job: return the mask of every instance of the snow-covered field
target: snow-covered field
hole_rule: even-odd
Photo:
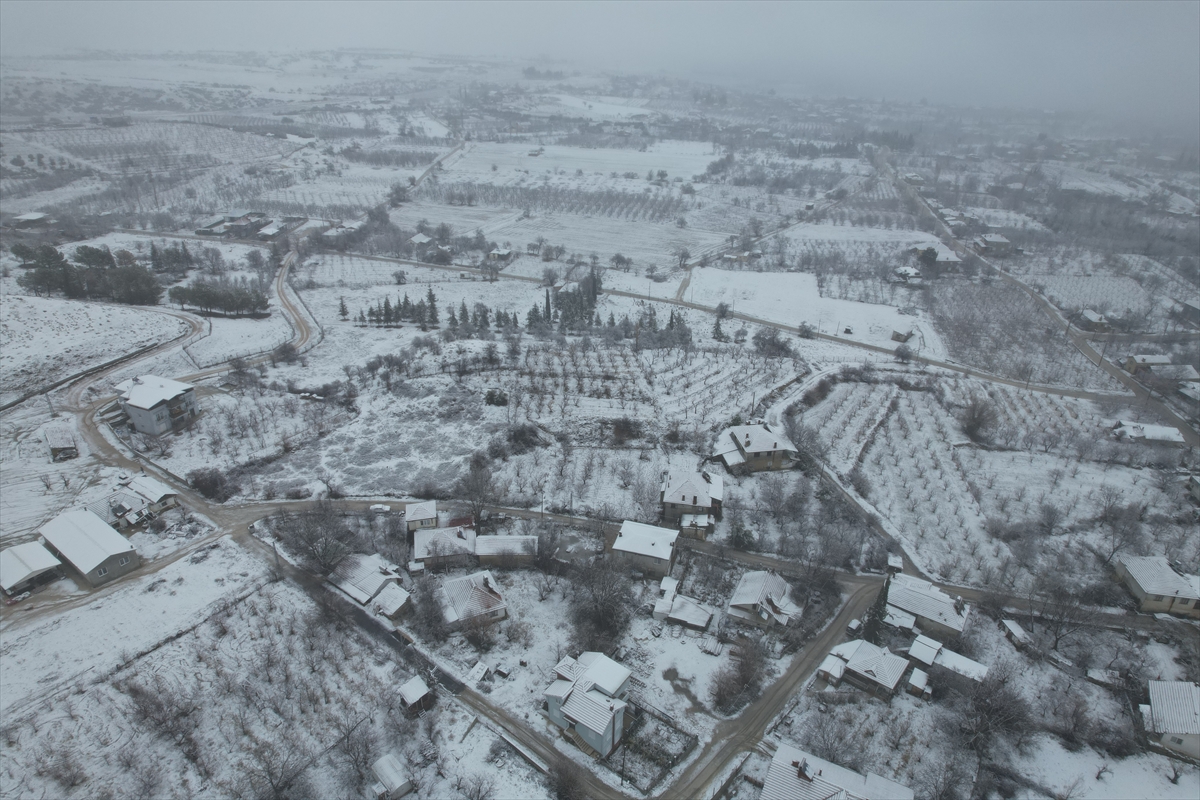
[[[186,347],[186,352],[194,361],[197,367],[209,367],[229,360],[235,357],[245,357],[266,352],[289,340],[295,335],[290,322],[279,308],[272,291],[274,310],[265,318],[226,318],[214,317],[206,321],[211,329]]]

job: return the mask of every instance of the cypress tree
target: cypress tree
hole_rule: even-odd
[[[436,326],[439,321],[435,295],[432,289],[432,285],[430,285],[427,292],[425,321],[432,326]]]
[[[872,644],[879,644],[886,615],[888,592],[891,576],[889,575],[882,586],[873,604],[866,614],[862,631],[862,638]]]

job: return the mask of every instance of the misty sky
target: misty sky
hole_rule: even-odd
[[[431,54],[493,55],[564,60],[584,68],[660,73],[743,86],[767,81],[796,94],[862,97],[1079,110],[1142,119],[1151,124],[1200,130],[1200,2],[721,3],[717,2],[438,2],[434,3],[316,2],[31,2],[0,0],[0,56],[38,54],[83,48],[123,50],[283,50],[352,47],[389,47]]]

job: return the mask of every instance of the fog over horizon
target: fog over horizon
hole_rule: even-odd
[[[1187,136],[1200,132],[1200,2],[1077,3],[619,3],[342,3],[254,2],[236,4],[236,24],[231,24],[232,4],[189,2],[154,4],[135,2],[5,2],[0,3],[0,55],[6,58],[68,54],[74,50],[133,52],[243,51],[274,52],[354,48],[391,49],[433,56],[501,57],[555,63],[560,68],[658,74],[740,88],[772,88],[789,96],[842,96],[989,107],[1033,108],[1091,115],[1129,130]]]

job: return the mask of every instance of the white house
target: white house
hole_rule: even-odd
[[[121,486],[115,491],[100,499],[87,504],[86,508],[107,524],[119,530],[145,522],[152,517],[149,500]]]
[[[415,530],[413,537],[412,559],[430,569],[468,566],[475,554],[476,542],[476,532],[470,528],[458,526],[451,528],[423,528]]]
[[[1176,572],[1165,557],[1159,556],[1146,557],[1130,556],[1119,556],[1114,563],[1116,573],[1137,600],[1141,611],[1152,613],[1169,613],[1196,618],[1200,618],[1200,577],[1189,575],[1185,576]]]
[[[177,381],[150,375],[142,375],[120,383],[115,387],[120,393],[119,403],[135,430],[155,436],[184,427],[200,414],[199,406],[193,386]]]
[[[9,596],[19,594],[32,588],[38,584],[39,579],[49,575],[62,563],[42,545],[36,542],[26,542],[0,551],[0,588]]]
[[[411,532],[423,528],[432,528],[437,526],[437,502],[432,500],[419,503],[409,504],[406,509],[407,530]]]
[[[898,619],[912,618],[921,631],[946,638],[952,638],[961,634],[965,628],[971,607],[960,598],[950,596],[928,581],[903,574],[896,574],[891,578],[887,598],[889,616],[888,623],[900,628],[911,627],[895,623]]]
[[[1200,757],[1200,684],[1183,681],[1149,681],[1150,705],[1140,707],[1147,732],[1153,736],[1165,748],[1176,751],[1195,759]]]
[[[886,647],[879,647],[863,640],[852,640],[835,646],[818,669],[818,673],[835,686],[844,680],[859,688],[886,699],[894,695],[900,680],[910,665],[906,659],[892,653]]]
[[[915,793],[904,785],[869,772],[864,775],[826,761],[792,746],[782,743],[777,746],[763,783],[759,800],[913,800]]]
[[[608,756],[620,742],[624,729],[624,714],[627,704],[631,671],[599,652],[582,652],[577,659],[566,656],[555,668],[557,678],[544,692],[548,716],[582,749],[602,758]]]
[[[643,524],[627,520],[623,522],[611,549],[611,555],[634,569],[656,577],[661,577],[669,574],[673,566],[675,555],[675,543],[680,531]]]
[[[729,617],[743,623],[759,627],[786,626],[790,619],[803,611],[803,607],[793,602],[790,584],[776,573],[767,571],[751,571],[743,574],[731,598],[727,611]]]
[[[173,489],[155,478],[145,475],[140,475],[129,481],[126,488],[145,499],[153,513],[157,514],[178,504],[178,493]]]
[[[39,532],[50,549],[77,570],[94,587],[100,586],[137,568],[140,562],[137,552],[125,538],[92,512],[85,509],[73,509],[62,513],[42,526]]]
[[[339,561],[329,577],[329,581],[361,605],[367,605],[379,595],[389,584],[399,584],[399,567],[389,563],[376,554],[348,554]]]
[[[790,468],[797,455],[796,448],[788,439],[765,424],[733,426],[722,432],[718,439],[713,458],[720,459],[731,472],[754,472],[768,470],[781,470]]]
[[[488,622],[497,622],[507,617],[507,606],[491,572],[487,570],[445,581],[438,591],[438,599],[447,624],[456,628],[469,621],[478,619]]]

